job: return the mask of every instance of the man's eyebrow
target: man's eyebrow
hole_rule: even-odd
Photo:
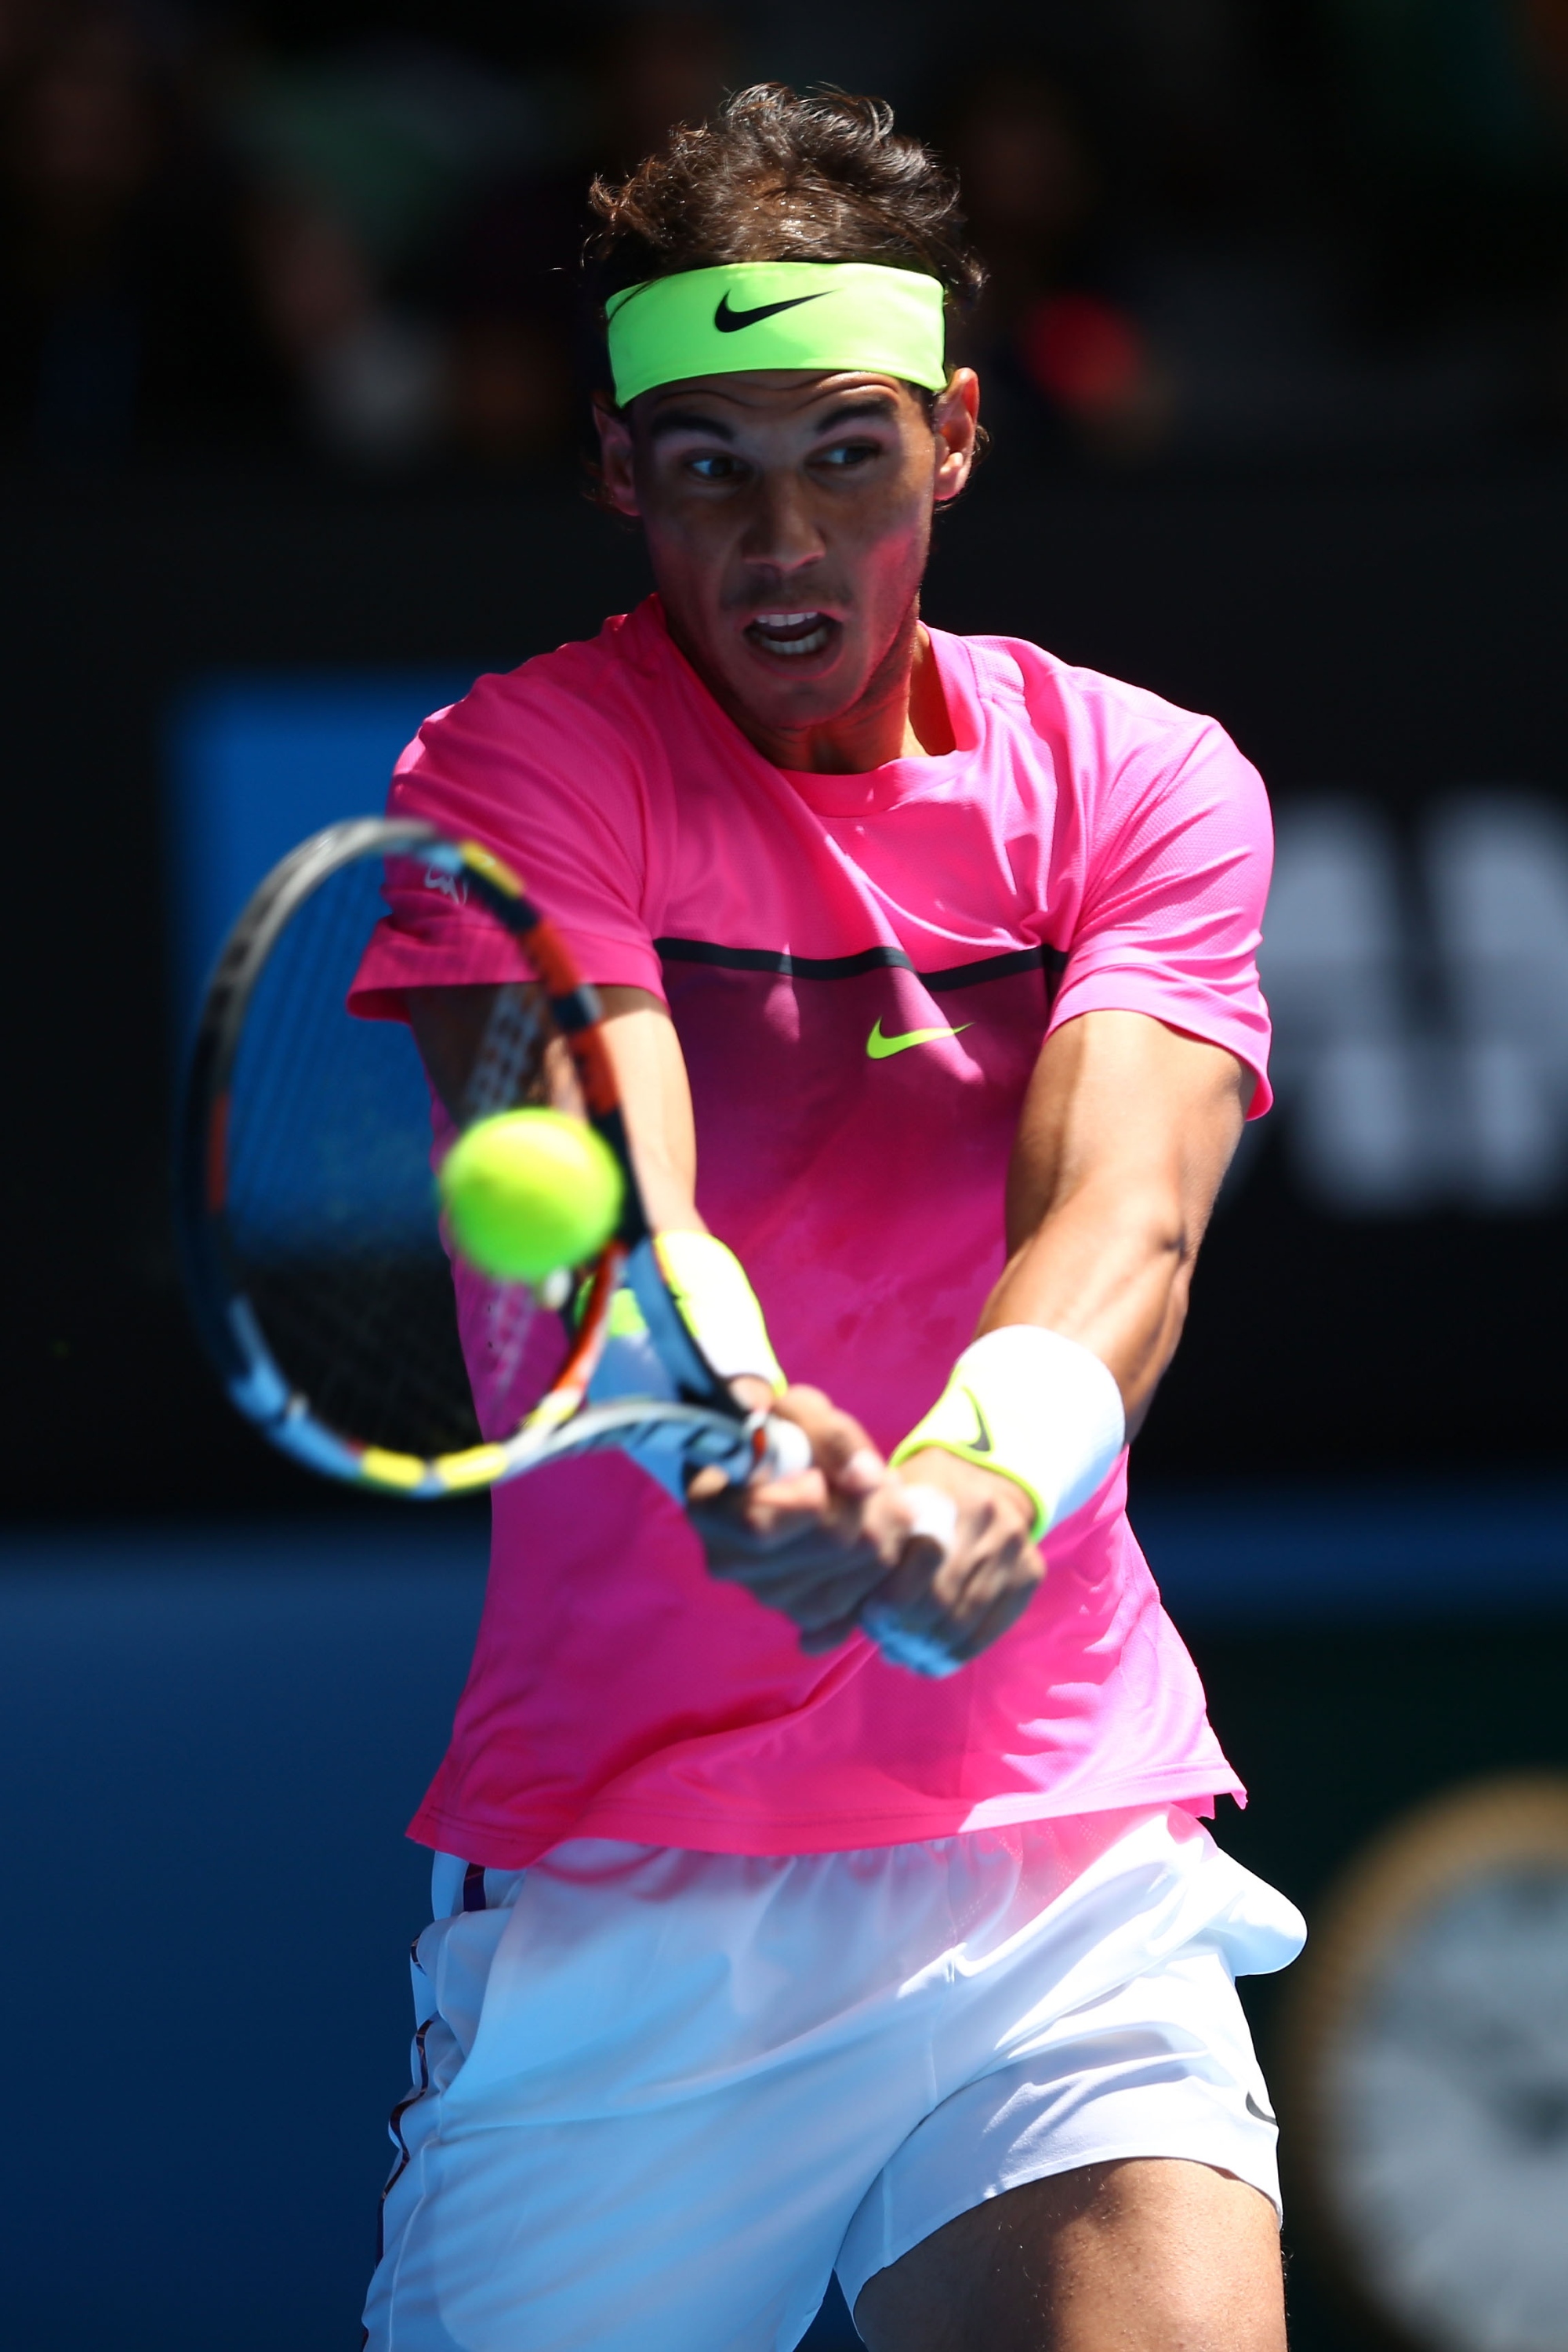
[[[834,431],[847,424],[861,421],[886,421],[897,413],[896,396],[890,392],[871,394],[835,409],[812,428],[815,433],[823,434]]]
[[[649,441],[683,433],[708,436],[733,445],[737,437],[734,426],[709,414],[671,408],[660,410],[650,421],[647,430]],[[815,437],[826,435],[859,421],[887,421],[896,414],[896,397],[893,393],[878,391],[839,405],[810,427]]]
[[[648,436],[650,441],[665,436],[684,432],[704,434],[732,444],[736,436],[732,427],[720,420],[705,414],[670,409],[660,411],[648,424]]]

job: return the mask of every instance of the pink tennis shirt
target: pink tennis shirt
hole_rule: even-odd
[[[957,748],[853,775],[781,772],[747,741],[673,646],[656,599],[600,633],[493,677],[426,723],[396,767],[390,808],[486,843],[516,865],[596,982],[640,986],[668,1003],[689,1071],[697,1117],[700,1212],[748,1267],[788,1376],[818,1383],[890,1448],[936,1398],[1004,1263],[1004,1181],[1026,1085],[1049,1031],[1100,1007],[1138,1011],[1234,1052],[1257,1076],[1252,1112],[1267,1108],[1268,1021],[1254,962],[1269,868],[1270,824],[1262,782],[1217,725],[1016,641],[931,634]],[[743,1591],[711,1580],[685,1516],[626,1459],[596,1455],[498,1489],[487,1605],[449,1750],[410,1833],[473,1862],[516,1868],[570,1833],[752,1854],[859,1848],[1050,1815],[1242,1792],[1208,1725],[1198,1675],[1167,1616],[1125,1516],[1125,1464],[1047,1540],[1048,1576],[1019,1623],[959,1675],[932,1684],[891,1666],[860,1636],[825,1658],[803,1656],[791,1624]],[[470,917],[435,889],[400,893],[360,976],[354,1009],[395,1016],[402,988],[489,977]]]

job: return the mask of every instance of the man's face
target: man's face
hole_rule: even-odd
[[[978,389],[972,373],[960,370],[931,415],[924,399],[897,379],[851,371],[825,376],[786,371],[705,377],[641,394],[627,418],[602,409],[599,419],[605,486],[614,503],[643,520],[654,573],[673,635],[719,698],[755,738],[786,738],[856,714],[905,686],[934,507],[962,489],[973,458]]]

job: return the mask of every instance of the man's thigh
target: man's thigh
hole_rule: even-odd
[[[1199,2162],[1141,2158],[1090,2166],[1025,2184],[963,2213],[868,2281],[855,2306],[855,2322],[871,2352],[1284,2352],[1286,2340],[1279,2228],[1274,2208],[1258,2189]]]

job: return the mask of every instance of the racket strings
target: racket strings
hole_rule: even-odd
[[[276,1357],[293,1388],[305,1395],[319,1418],[394,1450],[431,1456],[476,1444],[480,1434],[455,1327],[449,1267],[416,1267],[404,1254],[388,1259],[363,1250],[350,1263],[340,1257],[250,1270],[247,1287]]]
[[[547,1099],[544,1069],[547,1043],[556,1034],[542,987],[511,982],[498,987],[464,1090],[462,1107],[463,1125],[512,1108]]]
[[[538,1321],[541,1307],[533,1291],[522,1284],[493,1284],[486,1286],[479,1310],[480,1339],[478,1362],[468,1361],[481,1427],[492,1433],[500,1422],[519,1420],[530,1399],[514,1412],[509,1410]]]

